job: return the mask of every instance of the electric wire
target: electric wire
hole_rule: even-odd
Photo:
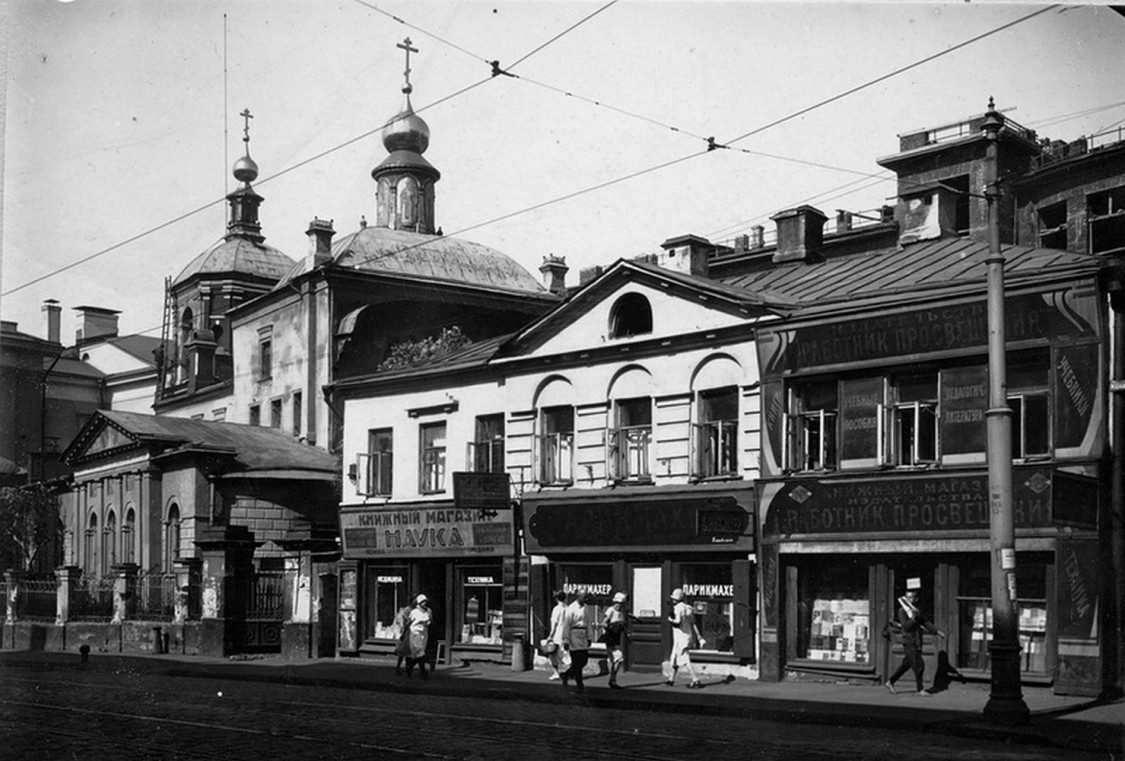
[[[507,68],[513,68],[526,60],[575,29],[616,4],[619,0],[612,0],[604,5],[537,47],[514,62]]]

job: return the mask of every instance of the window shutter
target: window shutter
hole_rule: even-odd
[[[876,417],[877,427],[876,431],[877,461],[881,464],[888,464],[887,439],[887,411],[885,405],[879,403],[876,408]]]
[[[753,563],[749,559],[732,560],[733,590],[734,594],[733,653],[740,658],[755,660],[755,616],[754,603],[756,598]]]
[[[792,449],[794,444],[793,421],[792,416],[787,412],[782,414],[782,427],[781,450],[779,457],[782,472],[788,472],[793,469],[791,465],[792,457]]]

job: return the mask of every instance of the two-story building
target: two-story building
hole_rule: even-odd
[[[698,611],[705,644],[697,657],[733,672],[755,663],[757,531],[755,485],[761,428],[755,330],[787,309],[784,301],[707,280],[697,237],[687,236],[665,242],[662,264],[620,260],[553,311],[516,333],[419,366],[337,383],[332,391],[345,416],[344,461],[349,473],[341,506],[343,553],[340,588],[354,589],[354,608],[340,611],[355,621],[341,636],[342,652],[387,652],[393,643],[393,611],[413,592],[438,600],[439,637],[463,657],[508,657],[503,645],[520,636],[530,642],[544,636],[554,591],[587,592],[595,626],[617,590],[628,594],[627,610],[635,619],[627,657],[632,668],[659,668],[670,646],[665,625],[670,591],[679,586]],[[450,484],[453,473],[504,472],[511,481],[512,509],[462,510]]]

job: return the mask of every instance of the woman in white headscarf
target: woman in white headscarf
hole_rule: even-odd
[[[429,628],[434,617],[428,606],[428,598],[423,594],[419,594],[416,599],[414,608],[409,613],[409,647],[410,651],[407,663],[407,676],[411,676],[414,666],[417,665],[423,680],[428,677],[425,665],[427,658],[427,649]]]

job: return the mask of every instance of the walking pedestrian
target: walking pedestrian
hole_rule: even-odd
[[[433,619],[433,615],[428,605],[428,598],[423,594],[419,594],[409,615],[409,657],[407,661],[407,677],[411,676],[416,665],[423,680],[428,678],[426,667],[428,638],[429,628]]]
[[[623,605],[626,599],[625,593],[619,592],[614,594],[611,606],[607,608],[603,618],[604,630],[603,641],[606,647],[609,664],[609,688],[614,689],[621,689],[621,685],[617,681],[617,675],[624,662],[624,648],[626,632],[626,615],[623,609]]]
[[[559,680],[561,675],[563,658],[565,653],[563,646],[563,621],[567,608],[565,591],[559,589],[554,596],[557,603],[551,613],[550,630],[545,640],[548,648],[553,647],[547,654],[552,668],[552,673],[548,680]]]
[[[580,590],[566,610],[563,619],[563,648],[570,661],[570,666],[559,675],[564,687],[568,686],[569,678],[573,677],[578,691],[584,691],[583,669],[588,661],[589,640],[587,624],[588,618],[587,603],[587,593]]]
[[[898,608],[896,612],[896,620],[887,626],[899,634],[904,654],[903,661],[884,685],[890,693],[895,693],[895,682],[909,670],[913,670],[916,683],[916,694],[920,696],[929,696],[924,687],[923,676],[925,667],[922,655],[923,633],[929,633],[941,637],[946,636],[937,629],[918,605],[920,579],[908,579],[906,593],[898,598]],[[889,636],[889,629],[884,629],[885,636]]]
[[[682,588],[677,588],[672,591],[670,598],[673,606],[668,620],[672,625],[672,649],[669,660],[670,664],[670,674],[665,684],[673,686],[680,667],[685,667],[691,679],[688,688],[697,689],[702,687],[690,658],[689,650],[697,641],[700,645],[704,643],[695,624],[693,608],[684,601],[684,594]]]
[[[402,675],[404,665],[410,657],[410,613],[413,607],[413,601],[398,609],[394,621],[394,626],[398,633],[395,649],[396,659],[396,665],[395,669],[396,675]]]

